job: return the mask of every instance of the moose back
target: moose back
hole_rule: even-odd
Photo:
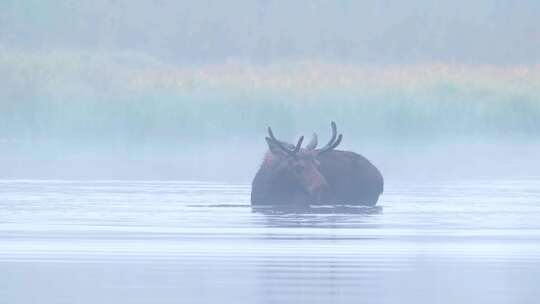
[[[266,154],[262,163],[252,182],[251,205],[301,205],[324,204],[363,205],[372,206],[376,204],[384,186],[383,178],[379,170],[364,157],[351,151],[343,151],[334,149],[342,142],[342,134],[337,135],[336,124],[331,122],[332,134],[330,141],[322,148],[317,148],[318,141],[316,133],[306,146],[302,149],[303,136],[299,137],[296,146],[276,139],[270,127],[266,139],[269,150]]]

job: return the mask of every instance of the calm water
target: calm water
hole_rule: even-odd
[[[408,183],[388,181],[378,208],[337,208],[323,207],[304,210],[252,210],[249,204],[249,185],[193,182],[73,181],[1,181],[0,187],[0,303],[300,303],[305,302],[346,303],[538,303],[540,293],[540,180],[482,180],[459,182]]]

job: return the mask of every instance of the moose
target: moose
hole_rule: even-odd
[[[356,153],[349,151],[336,150],[343,138],[342,134],[337,135],[337,128],[335,122],[331,122],[332,136],[328,143],[322,148],[317,149],[318,141],[317,135],[315,132],[310,142],[302,149],[304,137],[300,137],[295,145],[276,139],[271,128],[268,126],[268,136],[266,140],[269,150],[266,154],[262,163],[252,182],[251,205],[296,206],[302,206],[322,204],[359,205],[374,206],[383,190],[383,177],[378,169],[364,157]]]

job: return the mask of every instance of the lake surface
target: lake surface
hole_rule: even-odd
[[[538,303],[540,287],[540,179],[421,182],[388,181],[377,208],[323,207],[299,210],[252,209],[249,204],[250,185],[200,182],[68,181],[0,181],[0,303],[334,303]]]

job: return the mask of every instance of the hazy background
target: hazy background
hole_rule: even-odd
[[[16,1],[0,1],[0,178],[169,179],[250,181],[265,151],[265,127],[270,124],[280,138],[288,140],[317,131],[321,142],[328,140],[330,120],[335,120],[344,135],[342,147],[362,153],[379,166],[388,179],[442,178],[533,177],[540,172],[540,23],[540,2],[532,1],[362,1]]]

